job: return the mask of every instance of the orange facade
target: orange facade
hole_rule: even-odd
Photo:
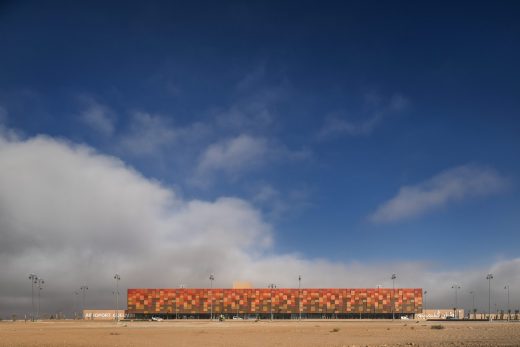
[[[422,312],[422,289],[385,288],[355,289],[342,288],[320,289],[286,289],[282,288],[272,289],[232,289],[184,288],[182,289],[128,289],[128,313],[133,314],[208,314],[212,311],[215,314],[268,314],[272,312],[276,314],[298,314],[301,309],[301,314],[343,314],[364,313],[375,314],[404,313],[408,314]]]

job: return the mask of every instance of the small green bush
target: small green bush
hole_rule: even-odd
[[[440,325],[433,325],[432,324],[431,329],[440,330],[444,329],[445,328],[444,326],[439,324]]]

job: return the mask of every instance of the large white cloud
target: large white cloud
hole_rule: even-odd
[[[6,317],[12,313],[23,314],[31,311],[31,286],[27,276],[34,272],[47,280],[42,295],[42,313],[69,312],[73,309],[74,292],[83,284],[88,284],[87,306],[100,308],[113,307],[113,276],[117,271],[122,277],[121,287],[174,287],[182,283],[188,286],[207,286],[209,273],[214,272],[216,276],[215,286],[229,287],[233,280],[247,280],[261,287],[273,282],[282,287],[295,287],[299,273],[303,276],[303,285],[310,287],[372,287],[378,285],[391,286],[389,274],[396,271],[399,275],[397,285],[430,288],[432,306],[436,304],[446,306],[442,300],[450,300],[452,294],[447,284],[457,281],[465,288],[476,289],[482,298],[486,297],[485,272],[494,271],[497,281],[508,281],[512,289],[519,286],[519,259],[502,262],[482,269],[439,271],[420,263],[351,264],[336,263],[323,259],[309,259],[297,254],[276,254],[272,247],[276,234],[257,209],[241,198],[223,197],[214,201],[186,200],[179,198],[172,189],[144,177],[118,159],[97,153],[90,148],[43,136],[22,140],[0,137],[0,317]]]

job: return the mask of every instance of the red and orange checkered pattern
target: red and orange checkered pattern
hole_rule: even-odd
[[[354,313],[417,313],[422,311],[422,289],[385,288],[361,289],[336,288],[326,289],[287,289],[283,288],[271,289],[232,289],[184,288],[182,289],[128,289],[128,313],[147,314],[209,314],[211,309],[211,302],[213,302],[213,313],[267,314],[271,312],[271,302],[273,313],[298,314],[300,304],[302,313],[318,313],[331,314]]]

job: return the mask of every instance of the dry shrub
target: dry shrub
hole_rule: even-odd
[[[439,325],[433,325],[432,324],[431,329],[437,330],[441,330],[445,328],[443,325],[437,324]]]
[[[330,331],[333,332],[338,332],[341,330],[338,328],[334,328]]]

